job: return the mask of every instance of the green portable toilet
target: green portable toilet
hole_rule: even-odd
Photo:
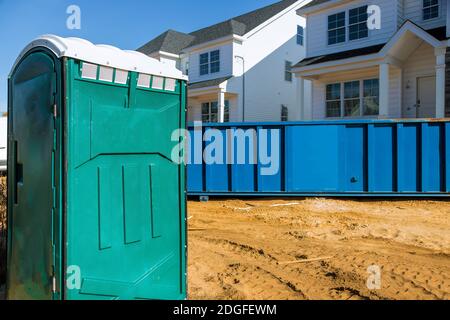
[[[185,167],[171,160],[172,149],[180,142],[170,140],[173,130],[185,127],[186,79],[180,71],[138,52],[121,50],[110,46],[93,44],[85,40],[46,35],[31,42],[19,56],[9,76],[8,109],[9,120],[8,137],[8,222],[7,299],[186,299],[186,228]]]

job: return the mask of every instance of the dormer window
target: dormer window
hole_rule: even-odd
[[[303,46],[304,44],[304,27],[298,25],[297,28],[297,44]]]
[[[423,0],[423,20],[428,20],[433,19],[439,17],[439,0]]]
[[[216,50],[208,53],[206,53],[200,54],[200,75],[206,75],[210,73],[216,73],[220,72],[220,50]]]
[[[328,16],[328,44],[331,45],[344,42],[346,41],[346,14],[345,12],[342,12]]]
[[[209,74],[209,53],[205,53],[200,55],[200,75],[204,75]]]
[[[215,51],[210,52],[210,71],[211,73],[215,73],[220,72],[220,52],[219,50],[215,50]]]
[[[349,12],[349,40],[355,40],[360,39],[368,37],[368,28],[367,23],[368,19],[367,6],[363,6],[358,8],[352,9]]]

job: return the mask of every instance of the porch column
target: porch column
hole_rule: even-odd
[[[297,120],[305,120],[305,103],[304,92],[305,94],[304,88],[304,84],[305,82],[303,77],[298,77],[297,80],[297,95],[299,119]]]
[[[446,48],[435,48],[436,62],[436,118],[445,118],[445,91],[446,87],[445,85],[446,71],[445,56],[446,52]]]
[[[224,123],[225,119],[225,92],[221,89],[220,88],[218,95],[218,122],[220,123]]]
[[[382,118],[387,118],[389,114],[389,64],[387,63],[381,63],[379,69],[379,91],[380,89],[379,96],[379,117]]]

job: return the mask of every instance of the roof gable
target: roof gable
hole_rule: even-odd
[[[407,32],[415,35],[422,41],[424,41],[434,47],[438,47],[441,45],[441,41],[448,40],[445,35],[446,27],[442,27],[426,30],[408,20],[407,20],[391,39],[386,43],[344,51],[329,54],[305,58],[298,63],[292,68],[301,68],[315,65],[319,65],[323,63],[342,60],[362,56],[374,54],[386,55],[390,51],[392,51],[395,46],[400,47],[399,49],[403,50],[399,41]],[[406,55],[409,56],[410,53]]]
[[[148,54],[160,51],[163,51],[175,54],[179,54],[183,49],[225,37],[225,36],[234,35],[242,36],[297,2],[299,0],[283,0],[267,6],[210,26],[195,31],[188,34],[175,31],[169,30],[157,37],[138,49],[138,51]]]
[[[312,0],[312,1],[304,6],[303,5],[303,9],[313,7],[317,5],[323,4],[327,2],[329,2],[332,0]]]
[[[162,51],[174,54],[179,54],[182,49],[190,45],[194,41],[195,37],[191,35],[179,32],[172,30],[168,30],[143,46],[136,51],[138,51],[148,55],[155,52]]]

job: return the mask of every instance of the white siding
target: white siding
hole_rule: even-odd
[[[230,99],[230,121],[242,121],[243,107],[243,70],[242,57],[245,62],[245,121],[281,121],[281,106],[286,105],[289,110],[289,120],[300,120],[299,102],[297,102],[296,79],[294,75],[292,83],[284,80],[285,61],[290,61],[294,65],[305,57],[305,46],[301,46],[296,43],[297,25],[306,26],[306,20],[296,14],[296,10],[303,4],[299,2],[271,21],[266,22],[244,36],[244,41],[231,40],[218,46],[211,46],[202,50],[186,53],[189,59],[189,78],[191,83],[229,76],[234,76],[227,81],[226,93],[235,98]],[[221,54],[221,72],[204,76],[199,76],[199,54],[220,48]],[[213,101],[210,96],[203,96],[189,102],[189,121],[201,119],[201,101]],[[308,95],[305,100],[311,100]]]
[[[356,0],[348,4],[342,5],[307,16],[307,26],[308,34],[313,33],[314,37],[308,37],[307,42],[307,56],[309,57],[336,52],[354,49],[379,44],[386,43],[397,29],[398,21],[398,5],[397,1],[389,0],[370,1],[366,0]],[[348,22],[348,10],[365,5],[372,5],[377,4],[381,10],[381,30],[369,30],[369,36],[368,38],[351,41],[348,41],[348,29],[347,32],[347,41],[343,43],[328,46],[328,16],[343,11],[347,11],[346,17]]]
[[[404,64],[403,79],[403,117],[415,117],[416,111],[414,107],[417,101],[417,79],[420,77],[435,75],[435,70],[436,60],[433,49],[428,45],[424,43],[411,55],[408,61]]]
[[[191,83],[224,77],[232,75],[233,51],[233,47],[232,43],[228,43],[218,46],[214,46],[206,48],[203,50],[194,52],[189,54],[189,80]],[[206,53],[215,50],[220,50],[220,72],[200,76],[200,69],[199,64],[200,54]]]
[[[444,26],[446,22],[447,1],[440,0],[441,17],[428,21],[423,21],[422,16],[423,0],[407,0],[389,1],[383,0],[369,2],[381,6],[382,11],[382,30],[373,31],[369,39],[332,46],[327,46],[327,15],[360,6],[368,1],[358,0],[341,6],[319,12],[308,16],[307,28],[318,35],[323,34],[323,37],[317,36],[308,39],[307,57],[364,47],[388,41],[406,19],[410,20],[425,29],[429,29]],[[417,84],[418,78],[435,75],[436,58],[432,47],[424,42],[404,63],[401,70],[394,66],[390,66],[389,101],[388,118],[416,117]],[[375,68],[321,75],[313,84],[312,101],[313,120],[325,119],[326,112],[325,107],[325,87],[327,83],[334,83],[362,79],[370,77],[379,77],[379,67]]]
[[[424,21],[422,16],[423,10],[422,12],[423,6],[423,0],[405,0],[404,3],[404,18],[410,20],[419,25],[425,29],[429,29],[447,25],[446,24],[446,18],[447,0],[439,0],[440,4],[440,16],[435,19]]]
[[[322,82],[317,81],[313,81],[312,90],[313,90],[312,99],[312,119],[315,120],[322,120],[326,118],[325,97],[326,84]]]
[[[397,4],[397,27],[400,28],[400,27],[403,23],[405,21],[404,16],[404,0],[396,0]]]
[[[294,8],[256,32],[250,33],[242,44],[234,44],[235,55],[243,56],[245,60],[245,67],[246,71],[245,78],[245,107],[246,121],[281,121],[281,106],[286,105],[289,110],[289,120],[300,120],[299,104],[297,103],[296,80],[294,74],[292,82],[285,81],[285,61],[290,61],[294,65],[305,57],[305,46],[296,44],[297,25],[306,26],[305,19],[297,15]],[[237,58],[234,62],[234,77],[228,81],[228,91],[242,93],[242,59]],[[241,109],[242,101],[241,97],[238,101]],[[301,7],[297,4],[296,8]]]
[[[188,122],[201,121],[202,117],[201,109],[202,103],[207,102],[217,101],[217,97],[215,100],[214,96],[209,96],[209,98],[206,97],[198,99],[189,99],[188,104]],[[230,113],[230,122],[239,122],[241,118],[238,108],[238,102],[236,97],[225,97],[229,101]]]
[[[202,118],[201,113],[201,103],[197,101],[192,101],[194,102],[189,101],[188,104],[188,122],[201,121]]]
[[[312,114],[314,120],[321,120],[326,119],[326,103],[325,98],[326,86],[327,84],[344,82],[368,79],[374,79],[379,78],[379,70],[377,66],[376,68],[331,74],[324,76],[318,81],[313,82]],[[401,118],[401,95],[400,91],[402,78],[400,69],[391,66],[390,71],[390,76],[389,113],[389,117],[394,118]],[[357,117],[361,119],[365,117]]]
[[[389,103],[388,116],[391,118],[401,118],[402,114],[401,96],[402,74],[401,69],[391,66],[390,69],[389,99]]]

